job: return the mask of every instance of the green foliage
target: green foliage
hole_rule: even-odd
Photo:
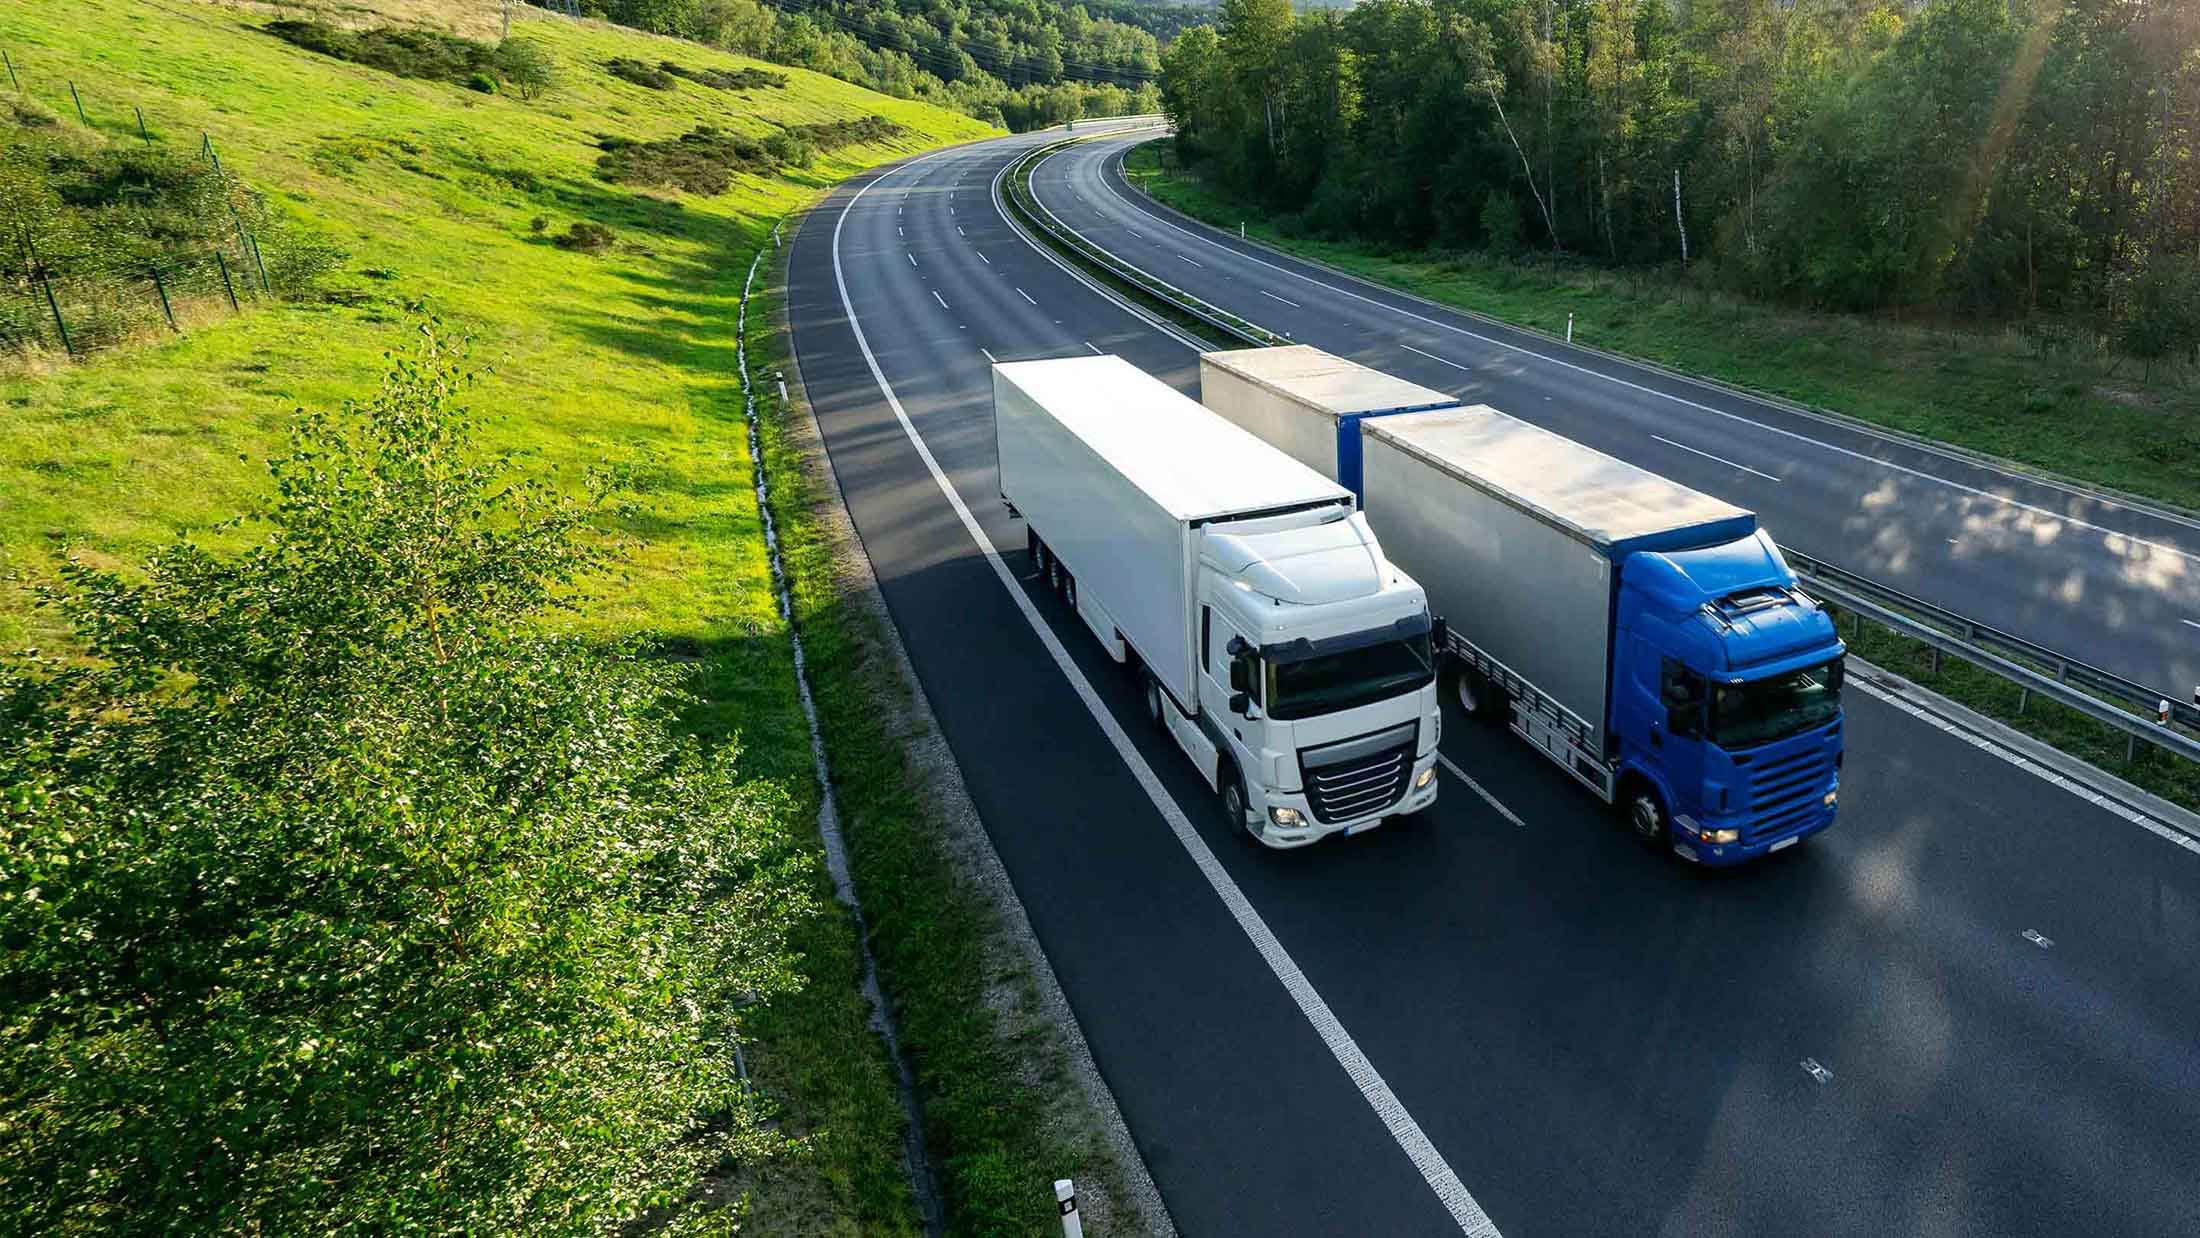
[[[667,71],[631,58],[614,58],[606,62],[605,69],[615,77],[633,84],[656,90],[667,91],[675,89],[678,83],[674,75]]]
[[[130,576],[71,563],[53,597],[89,658],[18,660],[0,673],[0,1225],[27,1233],[142,1227],[274,1231],[611,1232],[649,1210],[682,1208],[707,1170],[780,1147],[736,1077],[737,1009],[797,985],[786,935],[813,907],[811,861],[793,846],[786,796],[737,775],[734,750],[680,738],[678,669],[545,627],[609,561],[585,507],[506,457],[480,457],[464,399],[473,375],[430,326],[373,397],[337,413],[300,412],[255,525],[266,538],[228,555],[183,540]]]
[[[607,227],[588,221],[576,221],[569,225],[567,231],[552,238],[554,244],[561,248],[586,253],[600,253],[610,248],[616,239],[613,231]]]
[[[2128,278],[2119,301],[2118,340],[2124,351],[2150,365],[2175,356],[2200,361],[2200,259],[2189,257],[2159,258]]]
[[[1480,226],[1485,243],[1493,253],[1508,256],[1519,252],[1524,222],[1518,199],[1511,195],[1495,189],[1487,194],[1479,219]]]
[[[728,191],[736,174],[768,175],[788,166],[806,166],[820,154],[851,146],[886,143],[907,132],[895,122],[873,115],[854,119],[796,124],[761,140],[729,134],[707,124],[672,139],[642,142],[613,137],[600,140],[605,152],[598,158],[598,176],[614,183],[675,188],[690,193],[714,195]]]
[[[737,91],[762,88],[775,89],[785,88],[787,75],[758,68],[746,68],[727,70],[709,68],[692,69],[668,60],[660,62],[659,68],[669,74],[722,90]]]
[[[491,94],[507,80],[526,98],[533,99],[550,88],[554,81],[547,55],[538,47],[509,39],[499,46],[420,28],[389,26],[354,31],[337,28],[317,20],[279,19],[263,27],[269,34],[301,48],[403,77],[447,82]]]
[[[1367,236],[1391,245],[1506,248],[1483,220],[1490,193],[1515,199],[1527,244],[1622,266],[1678,262],[1709,263],[1730,288],[1811,307],[1863,310],[1918,307],[2007,320],[2040,310],[2086,320],[2103,339],[2118,336],[2119,286],[2151,263],[2200,254],[2200,165],[2191,158],[2191,135],[2200,129],[2200,8],[2180,0],[1931,0],[1918,4],[1813,0],[1366,0],[1344,13],[1293,14],[1281,0],[1224,0],[1218,36],[1187,31],[1164,59],[1161,90],[1181,155],[1230,191],[1322,236]]]

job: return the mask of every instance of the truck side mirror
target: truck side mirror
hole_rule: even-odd
[[[1232,712],[1242,716],[1248,715],[1250,708],[1250,694],[1241,690],[1232,694],[1228,701],[1228,707]]]
[[[1234,656],[1230,664],[1229,671],[1229,686],[1233,692],[1242,695],[1251,692],[1251,663],[1242,656]]]
[[[1448,622],[1445,618],[1437,617],[1432,620],[1430,634],[1432,649],[1440,654],[1449,648],[1449,633]]]

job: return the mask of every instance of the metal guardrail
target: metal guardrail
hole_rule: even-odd
[[[2200,740],[2176,727],[2200,728],[2200,688],[2191,703],[1821,561],[1783,548],[1783,553],[1814,595],[1842,610],[1873,621],[1931,648],[1936,671],[1942,655],[1957,657],[2014,683],[2021,689],[2019,713],[2035,694],[2077,711],[2126,734],[2128,760],[2143,742],[2200,764]],[[1010,202],[1026,220],[1078,259],[1135,288],[1152,299],[1251,346],[1267,346],[1290,341],[1189,294],[1106,251],[1068,228],[1028,190],[1028,172],[1040,161],[1078,138],[1040,146],[1011,166],[1007,179]],[[2121,701],[2137,714],[2110,704]],[[2166,707],[2169,723],[2157,720]]]
[[[2176,700],[2165,693],[1824,562],[1782,548],[1785,556],[1814,597],[1931,647],[1936,670],[1941,655],[1954,656],[2017,684],[2022,690],[2019,712],[2035,693],[2126,733],[2128,760],[2142,741],[2188,760],[2200,762],[2200,741],[2177,726],[2200,728],[2200,704]],[[2137,713],[2120,708],[2109,701],[2121,701]],[[2169,722],[2158,721],[2166,706]]]
[[[1025,221],[1045,234],[1049,240],[1076,258],[1171,310],[1206,325],[1235,340],[1253,347],[1290,343],[1287,337],[1276,335],[1185,292],[1102,249],[1068,227],[1029,190],[1028,173],[1040,160],[1085,138],[1074,138],[1042,145],[1015,161],[1004,180],[1010,204]]]

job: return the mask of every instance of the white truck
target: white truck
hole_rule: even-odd
[[[1275,848],[1296,847],[1422,812],[1435,801],[1439,711],[1433,649],[1441,640],[1420,585],[1389,563],[1348,491],[1116,357],[1093,356],[997,364],[993,369],[1000,491],[1012,514],[1024,518],[1032,561],[1113,659],[1140,674],[1147,714],[1193,760],[1232,829]]]

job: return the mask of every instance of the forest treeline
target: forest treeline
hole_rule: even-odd
[[[2189,0],[1539,0],[1366,0],[1348,12],[1295,15],[1287,0],[1225,0],[1218,29],[1187,30],[1164,57],[1162,92],[1182,161],[1308,232],[1414,248],[1551,250],[1616,264],[1705,263],[1723,284],[1753,295],[1839,310],[1919,310],[2007,321],[2035,314],[2097,324],[2125,350],[2149,358],[2200,349],[2200,8]]]
[[[1090,8],[1041,0],[939,0],[903,7],[887,0],[580,0],[581,12],[640,29],[683,37],[768,60],[819,71],[895,96],[933,102],[1018,131],[1080,118],[1158,111],[1159,34],[1168,37],[1204,11],[1175,5],[1148,6],[1116,0]]]

